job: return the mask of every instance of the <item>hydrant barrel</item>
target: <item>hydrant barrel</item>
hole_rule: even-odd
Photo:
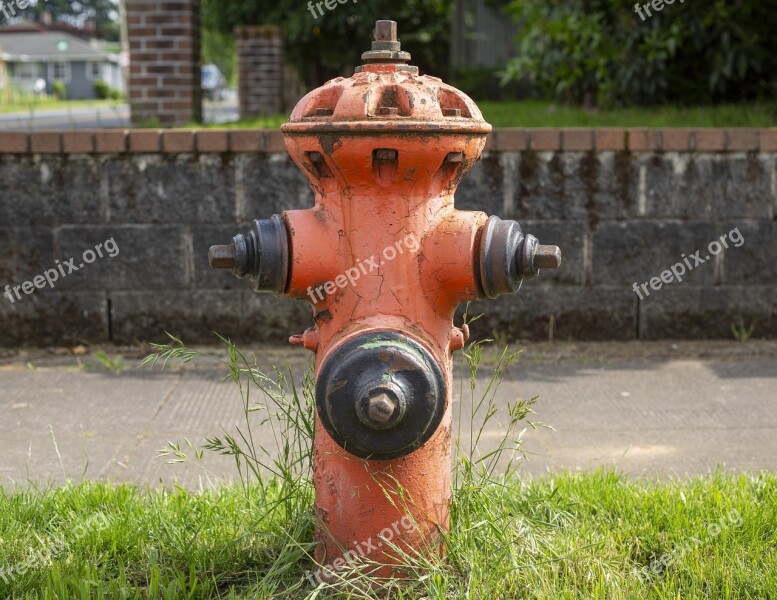
[[[308,180],[314,193],[315,205],[254,222],[248,234],[238,234],[228,246],[212,246],[209,258],[213,267],[231,269],[237,277],[251,277],[257,291],[273,291],[311,304],[314,326],[289,340],[316,353],[314,464],[316,559],[321,565],[341,565],[322,572],[327,580],[367,560],[382,566],[377,576],[393,575],[400,560],[391,546],[425,554],[443,553],[441,532],[449,530],[451,489],[452,356],[469,338],[468,326],[454,326],[455,309],[463,302],[517,292],[524,280],[561,265],[560,249],[524,232],[518,222],[455,208],[454,195],[459,182],[480,158],[491,128],[469,96],[436,78],[420,74],[401,45],[394,21],[378,21],[372,46],[351,78],[335,78],[301,99],[282,128],[289,154]],[[357,557],[351,549],[364,540],[376,539],[389,538]]]

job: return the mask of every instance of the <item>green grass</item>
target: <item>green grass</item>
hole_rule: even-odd
[[[683,108],[667,106],[631,108],[604,110],[591,110],[543,101],[527,101],[501,102],[483,101],[478,104],[486,120],[494,127],[626,127],[691,127],[695,128],[712,127],[777,127],[777,103],[734,105]],[[267,128],[276,129],[287,120],[287,115],[273,115],[213,127],[256,128]]]
[[[21,112],[28,113],[31,109],[35,111],[44,110],[75,108],[108,108],[122,105],[124,101],[110,100],[73,100],[67,101],[57,100],[53,98],[44,98],[46,99],[8,104],[0,102],[0,114]]]
[[[190,124],[189,127],[203,129],[222,129],[226,128],[235,129],[278,129],[280,126],[288,121],[288,115],[283,114],[277,115],[265,115],[255,118],[242,120],[234,122],[222,123],[196,124]]]
[[[659,483],[643,480],[631,481],[610,471],[591,474],[563,475],[536,481],[511,480],[456,492],[449,562],[409,578],[404,598],[464,598],[466,589],[472,598],[777,598],[777,478],[773,475],[732,477],[720,473],[710,477]],[[248,496],[239,485],[197,494],[181,490],[151,492],[133,487],[88,483],[47,491],[20,491],[0,494],[0,569],[26,562],[31,554],[54,543],[63,547],[49,562],[35,561],[29,571],[6,584],[0,577],[0,598],[304,598],[314,590],[302,574],[313,565],[308,555],[312,539],[312,519],[292,523],[279,511],[268,517],[255,498],[278,499],[279,486],[251,487]],[[685,547],[669,565],[641,578],[636,574],[667,553]],[[721,521],[726,525],[718,535],[711,535],[710,526]],[[322,597],[347,597],[328,589]]]
[[[365,573],[371,566],[365,557],[359,571],[331,584],[314,586],[305,573],[318,568],[313,561],[313,491],[311,483],[312,378],[309,372],[299,386],[278,370],[269,376],[225,339],[227,357],[190,350],[173,337],[143,361],[147,366],[212,358],[221,364],[241,392],[246,421],[236,432],[208,440],[203,448],[170,444],[163,454],[175,462],[201,464],[205,450],[234,457],[240,482],[197,493],[181,489],[157,490],[89,482],[52,489],[24,488],[0,492],[0,598],[29,599],[155,598],[176,599],[237,598],[249,599],[354,598],[430,599],[597,598],[777,598],[777,476],[773,474],[735,475],[718,472],[705,477],[659,481],[626,478],[612,471],[548,476],[537,480],[521,479],[514,456],[520,454],[523,428],[539,425],[528,420],[536,398],[508,405],[503,438],[496,450],[484,455],[476,449],[488,422],[497,415],[496,392],[509,366],[520,354],[504,351],[492,361],[480,342],[467,346],[459,380],[461,398],[472,395],[465,421],[473,424],[468,437],[457,432],[456,455],[450,532],[444,536],[448,559],[400,553],[405,578],[379,581]],[[252,427],[260,421],[270,424],[277,448],[254,445]],[[402,493],[378,482],[373,493]],[[492,365],[484,377],[479,368],[484,361]]]
[[[495,127],[696,127],[769,127],[777,125],[777,103],[762,105],[725,105],[710,107],[694,107],[684,108],[667,106],[588,111],[579,107],[572,107],[540,101],[518,102],[481,102],[479,105],[487,121]]]

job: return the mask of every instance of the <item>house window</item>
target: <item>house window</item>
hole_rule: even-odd
[[[70,63],[60,62],[54,62],[49,64],[49,73],[51,81],[57,81],[70,82],[71,72],[71,67]]]
[[[21,83],[34,81],[39,75],[38,63],[15,63],[13,66],[12,76],[14,80]]]
[[[86,66],[86,74],[88,79],[93,80],[102,80],[104,76],[103,75],[103,64],[99,62],[89,62]]]

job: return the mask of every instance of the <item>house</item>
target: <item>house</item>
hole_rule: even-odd
[[[119,56],[104,51],[94,44],[85,41],[69,33],[16,25],[0,29],[0,87],[17,86],[30,92],[34,91],[37,80],[43,80],[47,94],[53,94],[55,82],[60,81],[65,84],[68,99],[96,99],[95,82],[102,81],[111,87],[122,90],[124,86]]]

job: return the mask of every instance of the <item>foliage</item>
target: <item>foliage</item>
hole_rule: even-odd
[[[736,475],[721,472],[689,479],[631,480],[613,471],[578,474],[552,474],[537,480],[516,477],[513,468],[521,457],[522,423],[527,424],[534,400],[517,400],[506,407],[498,406],[495,392],[516,354],[498,353],[493,371],[483,376],[478,367],[486,357],[481,342],[467,346],[458,406],[457,461],[451,510],[451,532],[445,535],[446,559],[406,555],[407,578],[380,581],[359,573],[348,580],[312,587],[304,572],[314,567],[312,491],[310,469],[313,420],[312,375],[308,371],[299,387],[277,369],[269,376],[225,339],[226,354],[212,355],[189,349],[172,335],[168,344],[157,345],[145,364],[189,363],[204,357],[217,360],[242,396],[245,425],[207,441],[204,449],[171,443],[163,453],[174,462],[192,460],[202,467],[209,484],[218,478],[201,464],[206,450],[233,457],[242,483],[211,485],[197,493],[180,488],[151,490],[130,486],[70,481],[59,489],[0,488],[0,596],[29,600],[67,598],[269,599],[469,598],[479,600],[498,598],[777,598],[777,478],[774,474]],[[491,420],[503,421],[504,439],[486,441],[483,428]],[[270,429],[274,444],[260,446],[257,427]]]
[[[449,559],[422,573],[423,564],[410,571],[403,590],[381,595],[378,589],[355,593],[346,588],[315,590],[303,576],[311,567],[312,527],[291,529],[283,509],[288,501],[277,484],[253,484],[248,493],[239,485],[222,485],[197,492],[176,488],[155,490],[103,482],[72,484],[56,489],[25,487],[0,489],[0,597],[21,600],[71,599],[180,600],[240,599],[263,600],[462,598],[474,600],[588,598],[777,598],[777,477],[773,474],[750,475],[718,474],[687,479],[631,480],[612,472],[549,475],[539,479],[518,479],[457,492],[453,499],[452,527],[456,535],[449,538]],[[647,568],[674,551],[677,558],[653,577]],[[721,534],[711,537],[708,528],[724,519]],[[259,501],[260,497],[282,509],[269,512]],[[730,514],[742,516],[740,525],[727,519]],[[8,572],[25,565],[24,574]]]
[[[668,102],[683,104],[703,104],[725,101],[731,102],[772,97],[777,89],[777,13],[769,4],[757,0],[694,2],[666,4],[661,12],[654,11],[643,21],[636,12],[633,0],[512,0],[507,8],[521,28],[517,38],[517,57],[508,63],[503,80],[528,80],[544,95],[571,102],[604,105],[619,104],[623,105]]]
[[[530,94],[530,87],[521,81],[513,81],[500,84],[500,78],[495,69],[484,67],[460,67],[453,69],[447,82],[465,93],[475,101],[507,101],[519,98],[527,98]]]
[[[479,101],[478,105],[486,121],[495,127],[772,127],[777,120],[777,101],[761,104],[726,104],[714,106],[686,107],[666,106],[612,108],[608,110],[587,110],[582,107],[565,105],[549,101],[525,100],[509,102]],[[257,128],[278,129],[287,119],[288,115],[265,115],[228,124],[230,128],[252,129]],[[192,128],[224,128],[224,123],[205,125],[191,124]]]
[[[231,35],[235,25],[272,24],[282,26],[287,60],[298,70],[308,87],[316,87],[333,77],[344,74],[350,75],[353,67],[359,64],[361,53],[370,48],[375,21],[390,17],[398,22],[400,38],[404,49],[411,52],[414,61],[423,71],[445,77],[448,63],[449,17],[453,0],[408,0],[400,3],[384,0],[339,3],[330,11],[321,3],[324,14],[314,17],[308,6],[304,0],[259,0],[251,3],[240,0],[203,0],[203,28]]]
[[[61,101],[56,99],[51,96],[39,96],[35,94],[22,91],[18,92],[14,91],[10,96],[9,103],[5,103],[5,100],[0,101],[0,114],[7,114],[24,112],[29,114],[31,110],[34,116],[35,111],[40,110],[68,108],[87,108],[98,109],[115,108],[121,106],[121,102],[114,101],[88,100],[67,100]]]
[[[479,106],[486,120],[495,127],[772,127],[777,120],[777,101],[761,104],[755,103],[684,107],[679,106],[615,107],[605,110],[589,110],[579,106],[572,106],[546,101],[529,100],[517,102],[479,102]]]
[[[17,16],[34,21],[42,21],[43,13],[48,11],[53,21],[72,25],[81,26],[88,20],[93,21],[99,31],[110,39],[115,40],[119,39],[118,14],[118,0],[31,0],[26,8],[22,9],[18,8],[18,2],[11,3],[6,0],[6,11],[10,6],[14,6]],[[0,26],[9,19],[0,11]]]
[[[735,339],[740,342],[746,342],[752,335],[755,329],[755,324],[750,324],[748,327],[742,320],[738,323],[731,323],[730,326],[732,334]]]
[[[201,32],[202,65],[215,64],[224,76],[228,87],[233,88],[237,86],[236,75],[237,77],[236,64],[235,42],[233,35],[222,33],[223,32],[203,28]]]
[[[52,88],[53,94],[57,100],[63,100],[67,98],[67,88],[65,83],[61,80],[53,81]]]
[[[115,356],[117,357],[112,358],[102,351],[97,351],[94,355],[95,358],[101,366],[107,370],[119,372],[126,369],[127,367],[123,361],[123,357],[120,355]]]
[[[110,99],[116,100],[121,99],[122,95],[121,91],[111,87],[103,81],[98,80],[94,82],[94,88],[96,97],[101,100]]]

